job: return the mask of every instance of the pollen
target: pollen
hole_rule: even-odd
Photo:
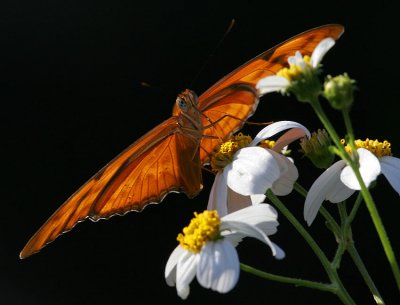
[[[269,140],[262,140],[259,144],[260,146],[264,148],[271,149],[275,146],[276,142],[277,141]]]
[[[177,237],[181,247],[185,249],[195,253],[199,253],[203,246],[209,241],[215,240],[220,238],[219,231],[220,219],[216,210],[207,210],[202,213],[194,213],[195,217],[191,221],[189,225],[183,229],[183,233],[180,233]]]
[[[242,133],[238,133],[238,134],[234,136],[228,141],[221,144],[218,148],[213,154],[211,158],[211,167],[213,171],[217,172],[223,170],[225,166],[233,161],[233,155],[240,149],[249,145],[252,140],[250,136],[243,135]]]
[[[359,139],[354,141],[356,148],[363,148],[368,150],[374,154],[375,156],[379,158],[385,156],[390,156],[392,155],[391,148],[391,143],[386,140],[382,142],[381,142],[377,140],[371,140],[367,138],[366,140],[361,140]],[[345,145],[346,143],[344,139],[342,139],[341,142],[345,147],[345,148],[348,153],[351,153],[351,148],[349,144]]]

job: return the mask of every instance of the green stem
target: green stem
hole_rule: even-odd
[[[354,146],[354,140],[355,140],[353,128],[351,122],[349,111],[348,109],[342,111],[343,118],[347,132],[352,150],[356,150]]]
[[[353,221],[360,206],[362,201],[363,197],[361,193],[358,193],[356,200],[350,213],[346,221],[345,226],[350,226]]]
[[[351,305],[349,304],[355,305],[355,303],[352,299],[343,285],[335,269],[331,265],[329,261],[324,253],[315,241],[307,231],[294,216],[285,206],[279,199],[279,198],[275,196],[271,190],[266,191],[267,196],[274,204],[280,211],[289,221],[301,235],[303,237],[320,261],[328,276],[332,283],[336,288],[336,294],[341,300],[344,304]]]
[[[283,276],[268,273],[252,267],[242,263],[240,265],[242,271],[244,271],[265,279],[274,281],[288,284],[292,284],[296,286],[300,286],[329,292],[336,293],[336,287],[330,284],[321,283],[302,279],[294,278]]]
[[[345,161],[350,162],[352,161],[350,157],[344,148],[340,141],[340,137],[337,134],[333,126],[330,122],[323,109],[320,104],[318,98],[310,103],[314,110],[316,114],[324,126],[331,138],[337,148],[340,152],[342,157]]]
[[[371,292],[375,301],[378,305],[384,305],[385,303],[382,298],[378,290],[368,272],[366,267],[359,254],[353,242],[352,242],[348,244],[347,250],[360,273],[369,289]]]

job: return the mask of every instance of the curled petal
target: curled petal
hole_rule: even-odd
[[[382,172],[396,192],[400,193],[400,159],[390,156],[380,157],[380,163]]]
[[[276,254],[275,253],[275,258],[278,259],[283,259],[285,257],[285,253],[283,249],[281,248],[276,244],[272,242],[271,243],[272,245]]]
[[[239,259],[236,250],[229,240],[225,239],[207,243],[201,250],[199,263],[197,267],[197,280],[202,286],[223,293],[229,292],[236,284],[239,278],[240,268]]]
[[[220,227],[221,231],[227,230],[235,233],[242,234],[243,238],[244,237],[246,236],[255,238],[267,244],[271,249],[273,256],[275,256],[280,253],[278,253],[275,246],[270,240],[266,234],[257,226],[252,225],[245,222],[239,221],[235,221],[225,220],[221,223]],[[258,206],[260,205],[255,205]]]
[[[226,175],[222,173],[217,173],[211,190],[208,203],[207,210],[217,210],[220,216],[224,216],[228,213],[228,209],[227,205],[228,201],[228,188],[226,179]]]
[[[273,136],[278,133],[288,129],[297,128],[303,130],[306,134],[306,135],[310,136],[310,134],[306,127],[299,123],[291,121],[278,121],[280,122],[273,123],[264,128],[258,133],[250,144],[250,146],[254,146],[258,144],[261,140],[267,139]],[[282,136],[283,137],[280,144],[283,147],[290,143],[287,139]],[[294,134],[289,134],[291,139],[292,138]],[[294,139],[295,140],[299,138]]]
[[[293,186],[299,175],[296,167],[290,159],[273,151],[271,153],[273,154],[281,170],[281,174],[278,180],[275,181],[272,186],[271,189],[273,193],[279,196],[284,196],[289,194],[293,190]]]
[[[258,205],[251,206],[227,215],[222,218],[222,221],[235,221],[244,222],[250,225],[255,226],[262,230],[265,234],[270,235],[276,233],[277,227],[279,224],[277,220],[277,212],[271,205],[267,204],[256,204]]]
[[[323,202],[339,182],[340,184],[340,174],[343,168],[347,164],[342,159],[331,166],[321,174],[313,184],[310,189],[307,195],[304,208],[304,218],[309,226],[311,225],[315,218]]]
[[[186,299],[189,295],[190,289],[189,285],[194,278],[196,274],[197,266],[199,259],[199,255],[191,253],[192,252],[185,251],[180,257],[177,264],[176,271],[176,283],[177,293],[182,299]]]
[[[259,194],[261,195],[254,195],[248,196],[242,195],[228,188],[228,193],[227,206],[228,214],[252,205],[253,204],[257,204],[263,202],[265,198],[265,195]],[[220,214],[219,214],[221,216],[225,216]]]
[[[269,76],[262,79],[257,83],[256,88],[257,89],[259,94],[263,95],[267,93],[280,91],[284,89],[289,85],[289,81],[285,78],[281,76],[273,75],[274,76]]]
[[[284,147],[288,145],[297,140],[306,136],[309,138],[311,136],[310,133],[307,128],[306,128],[300,124],[302,127],[297,128],[293,128],[284,133],[281,137],[279,137],[274,146],[272,149],[277,152],[281,152]]]
[[[371,182],[375,181],[377,177],[381,172],[381,168],[380,163],[377,157],[372,153],[366,149],[360,147],[357,151],[359,155],[359,160],[360,166],[359,170],[362,178],[364,182],[367,187],[371,184]],[[349,188],[355,190],[360,190],[361,188],[359,183],[351,167],[347,166],[342,170],[340,178],[342,182]]]
[[[310,63],[312,67],[316,68],[329,49],[333,47],[335,43],[335,42],[332,38],[328,37],[330,38],[326,38],[321,41],[320,42],[314,50],[312,54]]]
[[[234,156],[233,162],[227,166],[223,172],[227,174],[227,183],[230,188],[236,192],[243,195],[264,194],[266,190],[270,188],[274,182],[279,178],[280,172],[278,165],[273,156],[266,149],[259,147],[246,147],[239,150]]]

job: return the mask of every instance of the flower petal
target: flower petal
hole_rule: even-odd
[[[282,131],[287,129],[298,128],[302,130],[309,136],[310,136],[309,130],[299,123],[291,121],[278,121],[280,122],[273,123],[264,128],[257,134],[253,140],[249,145],[251,146],[255,146],[261,141],[265,139],[267,139]],[[281,149],[285,146],[290,143],[284,138],[283,137],[282,142],[282,145],[285,141],[286,142],[288,143],[284,145],[283,144]]]
[[[236,284],[239,278],[240,269],[239,260],[236,250],[232,244],[227,239],[223,239],[215,242],[208,242],[202,249],[200,253],[200,260],[197,269],[197,279],[200,284],[201,285],[206,288],[210,288],[221,293],[229,292]]]
[[[377,157],[372,153],[366,149],[360,147],[357,151],[359,155],[359,160],[360,166],[359,170],[362,178],[364,182],[367,187],[371,184],[371,182],[375,181],[377,177],[381,172],[381,168],[380,163]],[[353,171],[350,166],[346,166],[342,171],[340,176],[341,180],[345,185],[351,189],[356,190],[360,190],[361,188],[357,179]]]
[[[304,60],[302,54],[298,51],[296,51],[294,56],[289,56],[288,58],[288,62],[290,66],[295,65],[299,66],[304,67]]]
[[[273,154],[281,170],[281,174],[278,180],[275,181],[272,186],[271,189],[273,193],[279,196],[284,196],[289,194],[293,190],[293,186],[299,175],[296,167],[290,159],[284,156],[273,151],[269,151]]]
[[[286,146],[297,140],[306,136],[309,138],[311,135],[307,128],[300,124],[302,126],[297,128],[292,128],[286,132],[280,137],[279,137],[274,146],[272,149],[277,152],[281,152],[284,148]]]
[[[228,188],[226,179],[226,175],[222,173],[217,173],[211,190],[208,202],[207,210],[217,210],[220,216],[220,217],[227,214],[228,212],[227,208],[228,209],[227,205],[228,201]]]
[[[176,266],[180,257],[183,255],[186,250],[184,250],[181,246],[177,246],[171,254],[167,262],[165,270],[165,275],[166,281],[169,286],[174,286],[176,282]]]
[[[334,46],[335,42],[332,38],[328,37],[329,38],[326,38],[321,41],[320,42],[314,50],[311,57],[310,63],[312,67],[316,68],[321,61],[323,57],[324,57],[328,50]]]
[[[234,159],[232,163],[225,167],[224,172],[227,176],[227,183],[230,188],[236,192],[243,195],[264,194],[266,190],[270,188],[274,182],[279,178],[280,172],[278,165],[274,158],[266,149],[259,147],[246,147],[241,149],[234,155]]]
[[[343,168],[346,164],[344,160],[340,160],[332,165],[320,175],[311,187],[306,198],[304,209],[304,218],[309,226],[311,225],[315,218],[323,202],[334,188],[336,187],[336,184],[340,183],[340,174]]]
[[[380,157],[380,163],[382,172],[396,192],[400,193],[400,159],[390,156]]]
[[[178,295],[183,299],[185,299],[189,296],[190,289],[189,285],[194,278],[196,274],[199,258],[199,254],[194,254],[186,250],[180,257],[177,264],[176,271],[176,286]]]
[[[227,215],[221,218],[221,221],[231,221],[244,222],[250,225],[255,226],[262,230],[265,234],[270,235],[276,233],[277,227],[279,224],[277,220],[277,212],[271,205],[267,204],[258,204],[253,206],[248,207]]]
[[[227,230],[235,233],[242,234],[244,238],[246,236],[255,238],[265,243],[270,246],[273,256],[279,254],[276,249],[275,244],[273,244],[265,233],[257,226],[252,225],[245,222],[240,221],[236,221],[224,220],[220,225],[220,230],[222,231]],[[252,206],[252,207],[257,207],[261,205]],[[241,209],[237,212],[242,211]]]
[[[285,78],[281,76],[274,75],[263,78],[256,84],[256,88],[258,91],[259,95],[263,95],[267,93],[274,92],[276,92],[284,89],[289,85],[289,81]]]

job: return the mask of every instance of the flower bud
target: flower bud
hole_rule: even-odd
[[[346,72],[345,74],[333,77],[329,75],[327,77],[324,84],[324,89],[323,96],[328,100],[330,104],[334,109],[341,110],[349,109],[353,102],[353,94],[355,87],[355,80],[350,79]]]
[[[313,163],[317,168],[328,168],[332,163],[334,159],[334,155],[329,148],[331,144],[331,140],[329,136],[325,130],[318,129],[318,132],[313,132],[310,138],[304,138],[300,140],[300,144],[304,155],[308,157]]]

